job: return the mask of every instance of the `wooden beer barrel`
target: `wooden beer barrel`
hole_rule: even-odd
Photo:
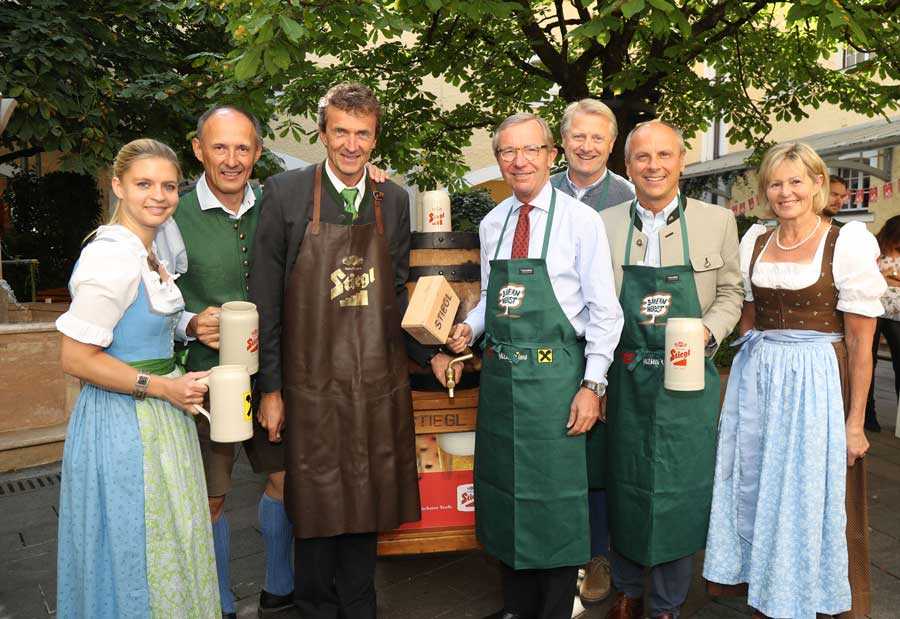
[[[469,311],[479,303],[481,289],[480,252],[480,239],[476,232],[413,232],[411,242],[409,280],[407,286],[410,297],[420,276],[443,275],[459,297],[460,305],[453,323],[463,322]],[[422,368],[412,361],[409,364],[412,390],[431,391],[442,389],[429,368]],[[480,350],[475,350],[476,358],[466,363],[459,389],[477,387],[480,367]]]

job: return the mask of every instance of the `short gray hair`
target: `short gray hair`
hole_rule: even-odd
[[[615,115],[609,107],[601,101],[589,98],[586,98],[570,104],[565,110],[562,118],[560,131],[563,136],[567,135],[571,125],[573,117],[577,113],[581,113],[600,116],[607,119],[610,123],[614,140],[618,135],[618,127]]]
[[[510,127],[532,121],[537,122],[540,126],[543,133],[544,145],[552,149],[555,145],[552,132],[547,122],[537,115],[530,113],[518,113],[510,116],[503,120],[497,128],[492,138],[492,149],[496,157],[499,146],[499,136],[502,131]]]
[[[661,125],[669,128],[675,133],[678,138],[680,150],[682,154],[686,154],[686,148],[684,138],[680,129],[674,125],[664,120],[655,119],[637,124],[627,135],[624,147],[624,155],[626,162],[630,157],[630,149],[632,136],[641,129],[653,125]]]
[[[243,116],[249,120],[253,127],[257,145],[262,145],[263,141],[261,124],[257,118],[251,113],[239,107],[230,105],[218,105],[211,108],[202,114],[197,121],[196,138],[202,141],[202,133],[207,120],[215,114],[224,110],[232,111]]]

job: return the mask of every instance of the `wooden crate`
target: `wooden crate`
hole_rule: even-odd
[[[449,399],[446,391],[436,392],[413,391],[413,412],[415,420],[415,430],[417,435],[438,434],[448,432],[474,431],[477,413],[478,388],[457,391],[455,399]],[[396,530],[379,534],[378,543],[378,554],[383,556],[468,550],[480,547],[475,537],[474,526],[468,525]]]

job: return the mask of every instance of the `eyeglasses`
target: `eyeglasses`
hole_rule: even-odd
[[[535,161],[540,155],[543,150],[550,147],[547,145],[530,145],[518,148],[507,148],[497,149],[496,154],[503,161],[509,163],[515,160],[518,152],[521,151],[525,159],[530,162]]]

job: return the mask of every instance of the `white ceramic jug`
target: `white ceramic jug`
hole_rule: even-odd
[[[210,412],[199,405],[195,405],[196,410],[210,420],[210,437],[212,441],[224,443],[238,442],[251,438],[253,434],[250,376],[245,365],[221,365],[212,368],[209,376],[197,380],[209,386]]]
[[[703,390],[705,385],[705,361],[704,328],[701,318],[669,318],[666,325],[665,340],[664,385],[667,389],[678,391],[696,391]]]
[[[219,360],[220,365],[245,365],[250,375],[257,373],[259,365],[258,357],[259,341],[259,317],[255,304],[242,301],[231,301],[223,304],[219,318],[220,337]]]
[[[422,232],[451,232],[451,204],[449,195],[446,190],[425,191],[422,196]]]

